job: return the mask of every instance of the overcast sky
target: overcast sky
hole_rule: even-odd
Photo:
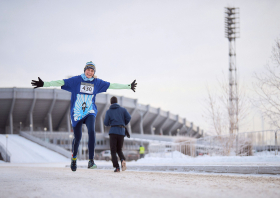
[[[215,90],[218,85],[217,79],[228,76],[228,41],[225,37],[224,29],[224,7],[231,6],[240,7],[240,38],[236,40],[237,58],[237,68],[240,79],[246,87],[250,90],[254,72],[261,74],[264,70],[264,66],[269,60],[275,39],[280,37],[280,0],[242,0],[238,1],[220,0],[114,0],[95,1],[93,0],[67,1],[48,0],[50,1],[20,0],[16,1],[0,0],[0,87],[31,87],[30,82],[39,76],[44,81],[58,80],[82,73],[86,62],[93,61],[96,65],[98,78],[113,83],[130,83],[136,78],[138,85],[136,93],[129,90],[108,90],[109,93],[138,99],[139,103],[146,104],[177,114],[207,131],[209,127],[203,117],[205,111],[203,101],[207,95],[206,84],[211,90]],[[257,130],[260,126],[259,113],[252,113],[249,122],[243,130]]]

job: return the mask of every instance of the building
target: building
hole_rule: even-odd
[[[48,141],[58,144],[60,140],[56,138],[52,139],[49,137],[59,137],[59,134],[72,134],[72,130],[70,118],[70,103],[71,93],[65,91],[60,89],[50,89],[42,88],[38,89],[28,88],[0,88],[0,134],[19,134],[20,131],[29,132],[35,136],[39,136],[40,132],[44,132],[44,137],[48,137]],[[132,117],[131,121],[128,127],[131,137],[135,139],[125,142],[134,146],[136,141],[153,140],[172,141],[173,136],[185,136],[198,138],[203,136],[203,131],[197,126],[183,118],[173,114],[168,111],[164,111],[159,108],[155,108],[149,105],[138,104],[137,99],[133,99],[121,96],[117,96],[120,105],[126,108]],[[109,145],[107,140],[109,128],[104,126],[103,122],[106,112],[110,105],[110,98],[113,96],[109,94],[98,94],[96,98],[96,103],[98,111],[96,122],[97,144],[96,148],[105,149],[104,145]],[[86,133],[86,127],[82,130]]]

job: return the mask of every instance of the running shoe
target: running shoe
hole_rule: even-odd
[[[120,172],[120,168],[118,167],[113,171],[116,172]]]
[[[121,163],[122,172],[123,171],[127,170],[126,169],[126,163],[124,159]]]
[[[97,168],[97,166],[91,158],[88,163],[88,169],[93,169]]]
[[[70,166],[72,171],[75,172],[77,168],[77,163],[76,165],[77,160],[74,160],[72,157],[71,161],[71,165]]]

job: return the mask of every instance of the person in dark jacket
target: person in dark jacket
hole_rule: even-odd
[[[111,101],[111,105],[105,116],[104,123],[105,126],[111,126],[110,130],[109,130],[111,154],[113,166],[115,168],[114,172],[120,172],[120,169],[118,161],[116,154],[117,153],[121,161],[122,171],[126,171],[126,165],[125,158],[123,154],[122,150],[125,134],[125,125],[126,125],[130,122],[131,118],[131,117],[127,110],[119,105],[116,97],[114,96],[113,96],[110,101]]]

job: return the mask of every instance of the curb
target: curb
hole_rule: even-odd
[[[208,165],[210,166],[129,166],[128,165],[127,170],[138,171],[145,171],[166,172],[192,172],[219,173],[225,173],[244,174],[271,174],[275,175],[280,174],[280,166],[234,166],[236,165],[228,166],[214,166]],[[113,166],[104,166],[100,165],[97,169],[100,169],[113,170]],[[79,168],[87,168],[87,166],[76,166]],[[68,164],[66,167],[70,167]]]

